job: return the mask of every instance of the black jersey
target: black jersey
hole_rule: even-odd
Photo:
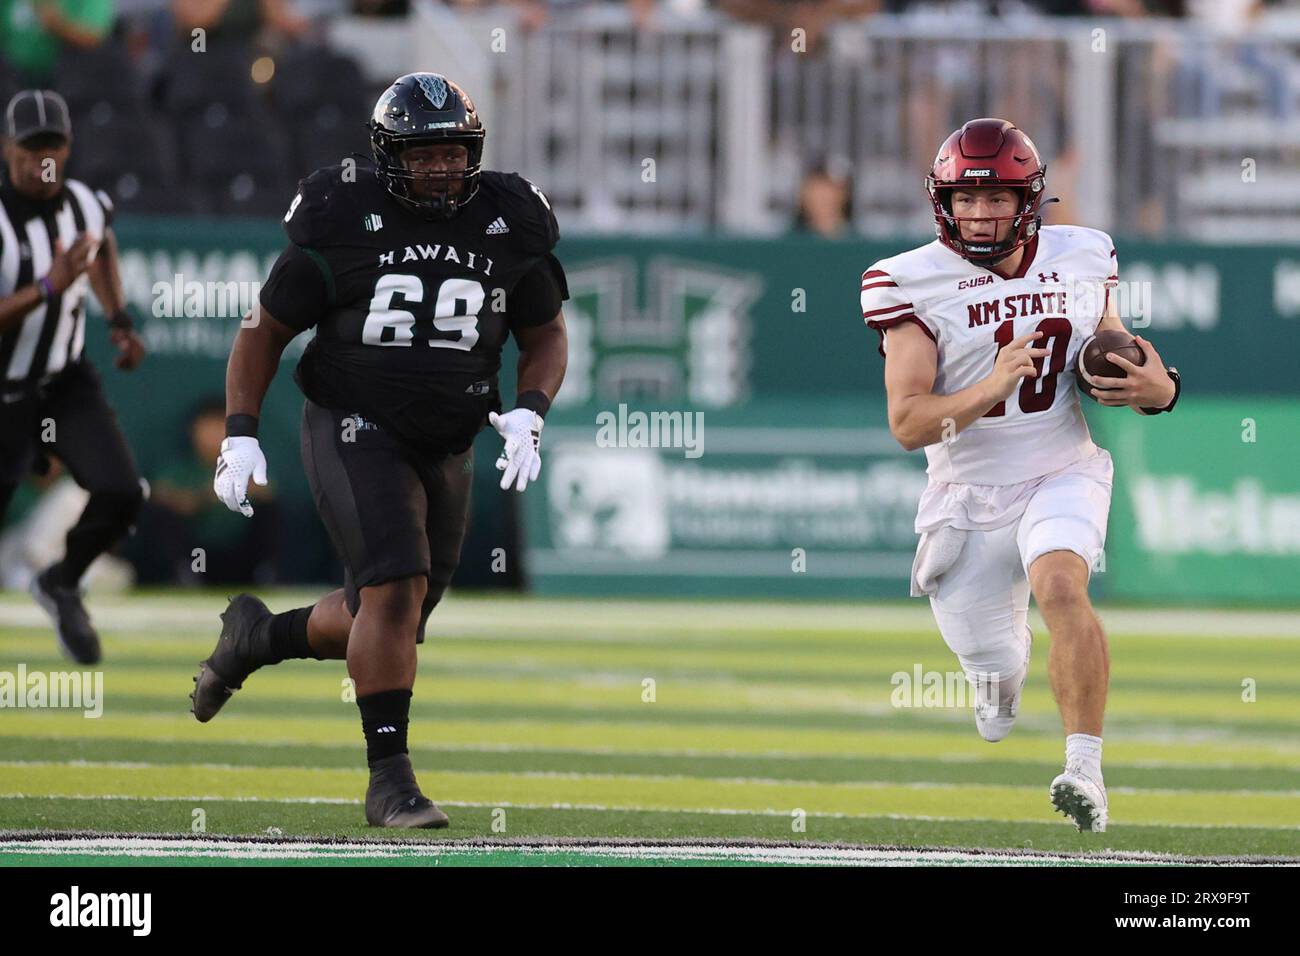
[[[451,221],[427,221],[393,199],[368,166],[319,169],[301,182],[283,223],[292,245],[281,255],[262,289],[259,301],[274,319],[299,330],[315,325],[317,334],[304,353],[295,376],[305,395],[317,404],[372,420],[421,451],[458,453],[468,447],[490,411],[500,409],[497,382],[502,347],[510,329],[552,320],[566,294],[563,272],[551,252],[560,235],[547,198],[531,183],[517,174],[484,171],[476,197]]]

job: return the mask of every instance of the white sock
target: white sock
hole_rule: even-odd
[[[1102,737],[1076,733],[1066,736],[1066,764],[1078,764],[1085,773],[1100,780],[1102,776],[1101,768],[1102,746]]]

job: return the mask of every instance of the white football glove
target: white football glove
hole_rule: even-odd
[[[540,433],[545,421],[531,409],[516,408],[505,414],[489,413],[489,421],[505,441],[504,449],[496,462],[496,468],[505,472],[499,486],[504,490],[514,484],[516,490],[522,492],[530,481],[535,481],[539,475],[541,464],[539,449],[540,445]]]
[[[247,490],[250,477],[259,486],[267,485],[267,463],[256,438],[249,436],[237,436],[224,439],[218,456],[213,484],[214,493],[229,509],[251,517],[255,512],[248,499]]]

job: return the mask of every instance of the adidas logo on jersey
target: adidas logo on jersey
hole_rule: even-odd
[[[501,217],[497,217],[486,229],[486,235],[495,235],[504,234],[509,232],[509,228]]]
[[[363,219],[364,226],[367,231],[376,232],[382,228],[382,219],[380,215],[376,213],[369,213]]]

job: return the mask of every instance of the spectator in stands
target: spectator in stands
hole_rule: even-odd
[[[0,54],[18,73],[24,86],[46,86],[52,78],[60,53],[66,47],[77,49],[93,49],[106,41],[115,20],[114,0],[0,0]]]
[[[375,17],[375,18],[390,17],[398,18],[408,16],[410,12],[410,0],[352,0],[352,12],[360,16]]]
[[[251,486],[249,493],[257,508],[249,521],[231,522],[223,505],[213,497],[211,473],[225,435],[225,401],[218,395],[198,404],[188,428],[188,454],[178,456],[158,473],[151,484],[151,498],[138,523],[138,533],[128,549],[142,583],[196,585],[227,585],[272,582],[276,576],[277,520],[274,487]],[[202,549],[201,564],[194,549]]]
[[[1151,12],[1144,4],[1144,0],[1028,0],[1029,5],[1048,15],[1061,16],[1126,17],[1131,18],[1142,17]],[[1148,5],[1151,0],[1145,0]]]
[[[718,0],[718,8],[737,19],[771,26],[779,33],[783,44],[787,42],[794,29],[805,30],[806,50],[810,52],[815,49],[827,28],[837,21],[871,15],[881,11],[884,0]]]
[[[308,31],[312,22],[296,12],[289,0],[172,0],[171,7],[173,18],[182,34],[189,37],[194,29],[203,29],[209,34],[229,39],[252,40],[263,27],[275,34],[292,38],[300,37]]]
[[[520,22],[525,29],[531,31],[544,26],[553,11],[565,9],[577,9],[595,2],[616,2],[626,5],[636,25],[644,28],[650,24],[656,4],[656,0],[509,0],[509,4],[519,10]],[[478,7],[491,5],[483,0],[448,0],[450,5],[461,7]]]
[[[1266,105],[1273,120],[1288,120],[1292,109],[1290,53],[1279,48],[1255,28],[1266,8],[1275,4],[1256,0],[1184,0],[1184,16],[1201,28],[1177,48],[1178,64],[1174,79],[1175,110],[1178,114],[1187,117],[1210,118],[1224,115],[1224,86],[1231,87],[1235,74],[1253,80],[1257,94]]]
[[[796,225],[799,230],[809,232],[827,238],[842,238],[849,230],[850,192],[847,177],[832,172],[824,165],[819,165],[807,174],[801,186],[798,212]]]

